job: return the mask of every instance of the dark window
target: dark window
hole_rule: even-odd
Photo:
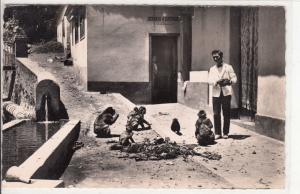
[[[75,27],[74,25],[75,31],[75,44],[78,43],[79,37],[79,21],[78,17],[75,17],[74,19]]]
[[[74,35],[74,23],[72,20],[71,24],[71,28],[72,32],[71,30],[72,37],[72,41],[71,39],[72,45],[74,45],[74,38],[75,40]]]
[[[65,20],[63,18],[62,23],[62,36],[65,37]]]
[[[80,40],[84,39],[85,37],[85,16],[82,14],[80,17]]]

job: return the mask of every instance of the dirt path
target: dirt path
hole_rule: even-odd
[[[102,109],[109,104],[113,105],[120,115],[119,119],[112,128],[112,133],[118,135],[124,130],[127,115],[129,111],[129,107],[123,101],[113,94],[103,94],[87,92],[80,86],[73,68],[64,66],[61,62],[55,61],[51,63],[46,62],[48,57],[54,58],[55,54],[34,54],[29,57],[38,63],[44,68],[55,76],[61,88],[61,98],[67,109],[70,119],[75,118],[81,120],[81,134],[79,140],[83,142],[85,146],[75,152],[69,166],[62,177],[67,187],[86,187],[103,188],[107,187],[146,188],[231,188],[232,184],[227,181],[210,170],[203,165],[191,159],[185,160],[181,157],[173,160],[147,161],[140,161],[138,162],[133,159],[119,157],[123,154],[118,151],[110,151],[109,146],[106,142],[109,138],[104,139],[96,138],[91,130],[89,130],[96,112]],[[146,138],[152,139],[158,135],[154,130],[135,132],[134,138],[137,142],[141,142]]]

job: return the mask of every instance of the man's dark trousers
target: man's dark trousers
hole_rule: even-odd
[[[222,90],[220,96],[221,97],[213,97],[213,106],[214,120],[215,134],[218,135],[222,135],[221,132],[221,108],[222,108],[224,120],[223,131],[224,136],[229,134],[230,120],[231,95],[225,96],[224,97]]]

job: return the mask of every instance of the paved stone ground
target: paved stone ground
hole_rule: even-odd
[[[118,137],[104,139],[96,138],[90,129],[90,125],[97,114],[101,110],[111,103],[121,116],[111,129],[113,134],[117,135],[125,130],[126,116],[134,105],[118,94],[106,94],[102,95],[96,92],[85,92],[78,82],[73,67],[66,67],[60,62],[47,63],[47,58],[54,58],[55,54],[34,54],[29,57],[40,64],[44,68],[55,76],[61,87],[62,100],[68,111],[70,117],[82,120],[81,134],[79,140],[86,144],[83,148],[75,152],[69,166],[62,177],[67,187],[104,188],[178,188],[284,188],[284,144],[275,140],[257,134],[242,128],[232,125],[231,132],[231,138],[217,140],[217,144],[200,148],[200,152],[205,150],[218,152],[223,158],[219,161],[206,160],[200,157],[193,157],[185,161],[180,157],[174,160],[148,161],[137,162],[133,159],[122,158],[122,153],[109,150],[108,140],[117,140]],[[136,132],[134,137],[137,142],[141,142],[145,138],[151,139],[158,136],[169,137],[179,143],[195,144],[194,127],[196,120],[197,111],[179,104],[164,104],[160,105],[146,105],[148,111],[146,117],[152,124],[153,130]],[[179,118],[182,128],[182,136],[175,135],[170,129],[171,120],[175,117]]]
[[[191,159],[185,160],[181,157],[174,160],[146,161],[141,161],[137,162],[133,159],[119,157],[123,155],[118,151],[113,151],[109,150],[110,144],[105,143],[110,140],[118,140],[118,137],[108,138],[96,138],[91,129],[91,125],[98,112],[102,110],[108,105],[112,105],[120,115],[117,121],[111,128],[112,134],[118,135],[125,130],[126,117],[133,105],[126,99],[117,94],[100,94],[96,92],[85,92],[78,82],[73,67],[63,66],[62,62],[56,61],[48,63],[46,58],[52,58],[60,54],[34,54],[30,56],[31,60],[38,62],[40,66],[54,75],[61,88],[61,97],[71,119],[81,119],[81,132],[79,140],[83,142],[85,146],[75,152],[69,165],[62,177],[66,187],[93,188],[193,188],[232,188],[232,184],[197,162]],[[155,130],[149,130],[134,133],[134,138],[137,142],[141,142],[146,138],[152,139],[160,135]]]
[[[258,134],[252,131],[245,129],[231,123],[231,129],[229,139],[219,139],[215,145],[205,146],[201,146],[199,151],[207,151],[216,152],[222,155],[222,159],[220,161],[203,159],[198,157],[192,158],[204,165],[214,172],[223,177],[228,181],[233,184],[235,188],[284,188],[285,176],[285,148],[284,143]],[[195,144],[196,140],[194,136],[195,126],[198,111],[180,104],[163,104],[159,105],[146,105],[148,112],[148,118],[153,124],[153,129],[158,132],[162,137],[167,136],[178,142],[184,142],[188,144]],[[182,136],[179,136],[171,131],[170,126],[173,118],[178,118],[182,128]],[[212,115],[207,116],[212,119]]]

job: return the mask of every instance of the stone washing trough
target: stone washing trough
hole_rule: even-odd
[[[68,165],[74,152],[73,146],[76,140],[78,139],[80,130],[80,121],[76,120],[60,120],[59,122],[49,123],[44,122],[40,123],[27,120],[15,120],[3,125],[2,134],[3,132],[3,159],[2,157],[3,171],[4,175],[3,188],[16,188],[23,184],[21,187],[31,187],[36,187],[33,185],[39,185],[39,187],[53,187],[62,186],[63,182],[58,180]]]
[[[63,184],[59,179],[68,165],[74,152],[74,146],[79,136],[80,130],[80,120],[70,120],[67,111],[60,97],[60,87],[54,76],[42,68],[35,62],[27,58],[16,58],[16,75],[13,89],[8,101],[6,101],[3,107],[3,111],[8,118],[2,129],[3,138],[2,151],[2,166],[3,188],[8,188],[27,187],[31,188],[40,187],[57,187]]]

